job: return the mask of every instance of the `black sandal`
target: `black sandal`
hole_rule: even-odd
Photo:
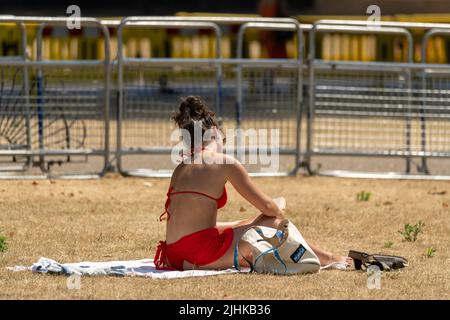
[[[352,250],[350,250],[348,256],[354,260],[355,270],[366,270],[369,266],[374,265],[378,266],[382,271],[388,271],[401,268],[408,266],[408,262],[405,258],[398,256],[394,256],[378,254],[372,254],[370,255],[366,253]]]

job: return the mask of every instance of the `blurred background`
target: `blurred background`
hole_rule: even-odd
[[[321,19],[368,19],[367,6],[378,5],[381,10],[381,21],[433,22],[450,22],[450,0],[387,0],[383,1],[365,0],[342,0],[338,1],[318,0],[262,0],[240,1],[235,0],[221,1],[194,0],[186,1],[181,0],[161,1],[126,0],[126,4],[123,0],[100,1],[90,1],[80,0],[75,3],[80,7],[82,16],[100,17],[112,23],[109,27],[112,38],[111,50],[113,59],[117,50],[116,32],[114,21],[124,16],[141,15],[153,16],[164,15],[187,16],[203,16],[207,15],[224,16],[294,17],[304,24],[310,24]],[[215,56],[214,37],[208,30],[135,30],[131,33],[125,32],[125,52],[128,57],[139,57],[206,58]],[[406,61],[405,39],[370,35],[326,34],[317,38],[318,52],[321,59],[330,60],[389,61]],[[98,30],[85,28],[81,31],[70,31],[65,28],[49,27],[44,31],[44,59],[102,59],[103,40],[100,36]],[[254,31],[247,34],[245,53],[248,58],[296,58],[295,40],[292,33],[275,33]],[[73,1],[28,0],[0,1],[0,15],[67,16],[66,9]],[[12,25],[10,29],[0,28],[0,56],[18,55],[20,36],[19,30]],[[435,37],[429,42],[430,50],[426,61],[434,63],[448,63],[450,46],[447,38]],[[222,26],[223,37],[222,42],[223,58],[235,57],[236,37],[239,25]],[[35,34],[37,26],[27,25],[29,53],[32,59],[36,51]],[[416,62],[420,61],[421,40],[425,29],[412,30],[415,39],[414,58]]]
[[[171,171],[174,165],[170,160],[172,124],[168,121],[178,97],[193,94],[202,96],[218,115],[224,128],[257,129],[275,128],[280,130],[280,172],[294,172],[300,164],[313,168],[386,172],[429,173],[450,175],[450,108],[450,27],[439,23],[450,23],[450,0],[338,0],[229,0],[225,1],[187,0],[154,1],[130,0],[93,1],[3,0],[0,4],[0,15],[71,17],[73,12],[67,10],[70,5],[79,6],[82,17],[97,17],[102,28],[84,25],[79,29],[71,29],[64,25],[27,21],[22,25],[6,22],[0,23],[0,148],[4,150],[6,171],[10,172],[11,163],[21,163],[19,170],[25,171],[31,166],[45,172],[66,172],[64,164],[70,163],[69,171],[78,173],[94,167],[99,173],[117,168],[122,172],[147,175],[146,169]],[[118,40],[118,27],[122,18],[130,16],[223,17],[222,22],[212,19],[220,30],[219,37],[207,26],[175,25],[127,24],[123,29],[122,39]],[[300,22],[302,33],[296,33],[292,23],[269,25],[271,29],[247,28],[242,25],[255,17],[292,18]],[[310,37],[313,23],[324,19],[336,19],[341,25],[349,20],[362,20],[363,26],[352,30],[329,27],[315,32],[315,38]],[[381,32],[367,27],[365,22],[374,18],[370,6],[380,9],[379,19],[398,28],[383,27]],[[39,38],[42,31],[42,61],[37,56]],[[221,49],[221,60],[210,61],[218,56],[217,48]],[[102,157],[99,161],[91,161],[90,155]],[[105,35],[110,37],[110,45],[105,45]],[[429,171],[426,163],[427,157],[431,158]],[[29,149],[37,154],[28,157]],[[238,44],[242,49],[242,57],[238,53]],[[238,41],[239,29],[243,37]],[[259,173],[259,166],[252,171]]]
[[[261,2],[280,2],[282,1],[236,0],[219,0],[215,1],[205,0],[179,0],[163,1],[141,0],[120,0],[98,1],[79,0],[75,1],[35,0],[18,0],[14,1],[1,1],[0,6],[0,14],[29,15],[60,15],[65,13],[65,8],[70,5],[75,4],[82,7],[85,15],[96,16],[156,15],[173,15],[180,11],[198,12],[255,14],[258,6]],[[449,0],[429,0],[425,1],[417,0],[342,0],[338,1],[328,0],[285,0],[284,4],[289,15],[363,15],[368,5],[377,5],[381,7],[385,15],[425,13],[443,13],[449,11]]]

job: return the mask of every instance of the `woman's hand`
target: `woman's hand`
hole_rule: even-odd
[[[272,200],[276,203],[280,210],[285,210],[286,208],[286,199],[283,197],[277,197],[279,198],[275,198]]]
[[[286,199],[283,197],[277,197],[279,198],[274,198],[273,200],[279,209],[280,213],[277,216],[277,217],[282,218],[284,218],[284,214],[286,207]]]

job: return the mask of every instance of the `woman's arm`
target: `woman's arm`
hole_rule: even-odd
[[[283,212],[271,198],[264,193],[253,183],[244,167],[236,159],[233,163],[226,166],[227,174],[227,178],[240,195],[242,196],[265,215],[272,216],[283,217]]]

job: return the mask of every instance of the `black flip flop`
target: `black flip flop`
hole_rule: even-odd
[[[382,271],[388,271],[401,268],[408,266],[408,261],[403,257],[378,254],[369,254],[362,252],[350,250],[348,256],[354,260],[355,270],[366,270],[369,266],[374,265],[378,266]]]

